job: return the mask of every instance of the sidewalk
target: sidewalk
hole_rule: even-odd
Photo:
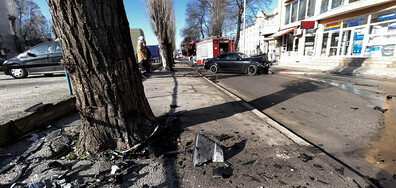
[[[331,74],[352,75],[357,76],[370,77],[384,79],[396,79],[396,68],[385,68],[363,67],[355,67],[353,66],[343,67],[332,64],[309,63],[300,63],[302,62],[296,63],[279,62],[272,67],[277,68],[299,71],[303,71],[308,72],[315,74]]]
[[[73,161],[62,159],[57,160],[58,162],[71,165],[71,172],[67,179],[73,186],[78,182],[94,182],[97,186],[108,187],[246,187],[365,187],[369,185],[366,181],[324,153],[280,126],[275,122],[251,107],[194,72],[187,64],[177,63],[175,66],[176,72],[153,72],[149,78],[143,82],[145,89],[146,96],[154,113],[157,117],[167,114],[177,114],[172,128],[178,130],[175,135],[166,135],[179,141],[178,148],[180,153],[175,156],[167,157],[165,156],[133,159],[133,162],[126,166],[118,164],[122,168],[114,178],[110,174],[111,164],[117,163],[105,157],[91,160]],[[231,164],[231,172],[230,177],[217,179],[213,178],[213,169],[225,165],[221,163],[211,163],[198,167],[194,167],[192,161],[192,151],[196,134],[202,134],[212,139],[221,145],[223,149],[225,160]],[[46,160],[39,153],[46,148],[44,147],[25,160],[32,162],[22,179],[31,180],[36,173],[41,178],[47,177],[42,172],[52,160]],[[14,172],[10,171],[0,179],[0,185],[8,182]],[[66,121],[65,127],[76,122]],[[2,155],[9,147],[0,150]],[[115,178],[116,184],[111,184]]]

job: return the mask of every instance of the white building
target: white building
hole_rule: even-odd
[[[275,10],[273,14],[269,15],[265,14],[263,11],[259,11],[256,16],[255,23],[241,30],[239,46],[239,51],[244,53],[248,55],[256,55],[261,53],[265,53],[272,52],[275,48],[275,43],[268,41],[268,36],[275,33],[279,30],[279,13]],[[246,36],[244,35],[246,30]]]
[[[280,61],[289,63],[308,62],[331,64],[342,66],[375,67],[389,68],[396,67],[396,54],[395,50],[396,42],[396,0],[289,0],[279,0],[279,7],[281,14],[281,26],[280,31],[271,37],[277,38],[281,45],[281,54]]]
[[[7,58],[9,58],[17,54],[16,46],[16,42],[17,38],[15,36],[17,30],[18,30],[19,26],[17,22],[17,13],[16,8],[14,2],[14,0],[0,0],[0,57]]]

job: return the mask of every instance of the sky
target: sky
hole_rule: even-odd
[[[154,45],[158,44],[157,38],[153,32],[151,28],[150,24],[146,15],[145,4],[144,0],[123,0],[130,28],[141,28],[144,32],[147,45]],[[174,4],[176,27],[176,44],[177,49],[183,39],[180,34],[182,29],[185,25],[185,17],[186,19],[185,11],[188,0],[174,0]],[[46,0],[32,0],[40,7],[43,14],[47,19],[48,21],[51,17],[48,6]],[[278,0],[273,0],[270,12],[264,12],[270,15],[274,9],[278,7]]]

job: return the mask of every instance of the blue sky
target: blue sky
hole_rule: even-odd
[[[124,4],[127,16],[129,22],[130,28],[141,28],[145,34],[146,41],[148,45],[158,44],[157,39],[152,30],[145,12],[144,0],[124,0]],[[174,5],[176,24],[176,43],[177,49],[183,39],[180,35],[180,30],[184,27],[185,23],[185,11],[188,0],[174,0]],[[32,0],[40,7],[43,14],[48,20],[51,17],[48,6],[46,0]],[[271,9],[277,8],[278,0],[273,0],[272,4]],[[265,12],[271,14],[272,12]]]

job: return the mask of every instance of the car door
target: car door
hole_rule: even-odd
[[[49,58],[49,59],[51,63],[54,68],[55,71],[63,71],[64,69],[62,65],[61,66],[60,61],[63,57],[62,50],[60,43],[60,42],[57,41],[53,43],[54,48],[53,54],[52,52]]]
[[[220,71],[224,71],[224,72],[228,71],[229,67],[226,60],[227,56],[227,54],[222,54],[218,56],[215,61],[216,62],[218,66]]]
[[[32,73],[50,72],[54,71],[54,67],[49,63],[49,58],[51,51],[52,47],[52,43],[44,43],[36,46],[29,50],[28,53],[27,57],[23,60],[25,63],[29,72]]]
[[[232,72],[241,72],[241,66],[239,62],[239,58],[238,58],[237,54],[233,53],[234,54],[228,54],[227,59],[227,64],[229,68],[228,70]]]
[[[250,60],[249,60],[247,55],[239,53],[236,55],[238,56],[238,60],[235,65],[237,70],[236,71],[238,72],[245,73],[245,72],[247,69],[248,65],[250,65]]]

